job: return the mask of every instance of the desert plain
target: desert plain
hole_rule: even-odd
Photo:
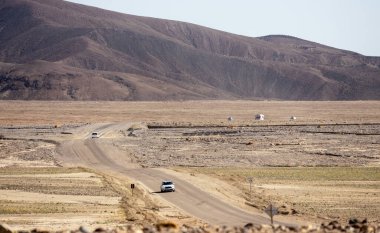
[[[196,215],[196,210],[175,204],[185,202],[182,196],[189,184],[208,194],[207,199],[214,199],[252,215],[252,219],[260,218],[263,223],[270,220],[263,212],[270,202],[277,207],[280,213],[274,217],[280,222],[299,224],[318,224],[325,221],[336,220],[344,222],[351,218],[365,218],[374,223],[380,223],[380,101],[313,102],[279,101],[194,101],[172,102],[95,102],[0,101],[0,221],[18,229],[30,229],[36,227],[52,229],[63,229],[85,225],[92,229],[98,226],[116,226],[129,223],[140,225],[169,221],[179,224],[242,224],[248,220],[231,222]],[[179,184],[175,193],[164,194],[159,192],[159,181],[162,177],[174,177]],[[256,121],[255,114],[265,114],[265,121]],[[89,135],[95,131],[100,132],[100,138],[92,139]],[[136,184],[136,189],[129,188],[132,183]]]

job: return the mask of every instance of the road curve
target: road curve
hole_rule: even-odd
[[[116,171],[140,182],[150,189],[151,192],[159,195],[176,206],[190,214],[211,224],[233,226],[240,226],[247,223],[266,224],[270,223],[269,218],[258,214],[248,212],[230,205],[212,196],[204,191],[199,187],[186,181],[168,174],[160,170],[151,168],[137,168],[131,165],[130,161],[123,159],[123,155],[113,151],[109,144],[107,144],[105,139],[91,139],[88,135],[92,132],[88,132],[84,138],[63,142],[58,149],[59,154],[58,159],[65,165],[89,167],[95,169],[103,170],[107,169]],[[160,193],[160,182],[165,179],[169,179],[174,181],[176,186],[176,192],[170,193]],[[97,127],[94,131],[100,132],[101,135],[105,135],[121,127],[121,125],[113,124],[105,124]]]

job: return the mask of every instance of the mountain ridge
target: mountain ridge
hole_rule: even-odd
[[[189,23],[129,15],[58,0],[0,0],[0,99],[88,100],[170,100],[205,99],[273,99],[296,100],[335,100],[380,99],[380,57],[367,57],[353,52],[337,49],[291,36],[273,35],[255,38],[232,34]]]

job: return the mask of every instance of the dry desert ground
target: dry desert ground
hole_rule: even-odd
[[[212,197],[230,205],[265,218],[264,209],[271,202],[279,209],[278,221],[305,224],[315,224],[331,220],[345,222],[352,217],[365,218],[374,223],[380,223],[380,101],[335,102],[227,101],[143,102],[62,102],[28,101],[0,101],[0,221],[18,229],[40,227],[59,229],[84,225],[91,227],[103,225],[114,226],[130,223],[142,225],[163,221],[197,225],[210,223],[173,204],[170,199],[174,194],[163,196],[150,188],[149,183],[139,182],[138,175],[122,176],[119,169],[148,169],[172,176],[198,186]],[[108,152],[109,157],[104,158],[103,154],[91,156],[80,156],[91,153],[84,150]],[[100,130],[102,136],[96,142],[88,136],[95,130]],[[254,116],[259,113],[265,114],[265,121],[255,121]],[[129,185],[135,182],[139,185],[132,191]],[[296,116],[296,120],[290,120],[290,116]],[[252,177],[251,186],[248,181]]]

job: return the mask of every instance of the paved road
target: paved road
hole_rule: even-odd
[[[120,151],[115,150],[103,137],[122,127],[126,127],[126,125],[108,124],[100,125],[91,130],[99,132],[102,136],[98,139],[90,139],[90,132],[82,132],[82,139],[78,139],[62,143],[59,149],[60,155],[58,159],[65,165],[85,166],[95,169],[116,171],[142,183],[153,192],[190,214],[211,224],[235,226],[241,226],[250,222],[260,224],[270,224],[269,217],[247,212],[241,209],[232,206],[218,199],[203,191],[202,188],[176,177],[169,175],[161,170],[149,168],[139,168],[131,165],[130,161],[125,160]],[[170,179],[174,181],[176,186],[176,192],[170,193],[160,193],[160,182],[165,179]]]

